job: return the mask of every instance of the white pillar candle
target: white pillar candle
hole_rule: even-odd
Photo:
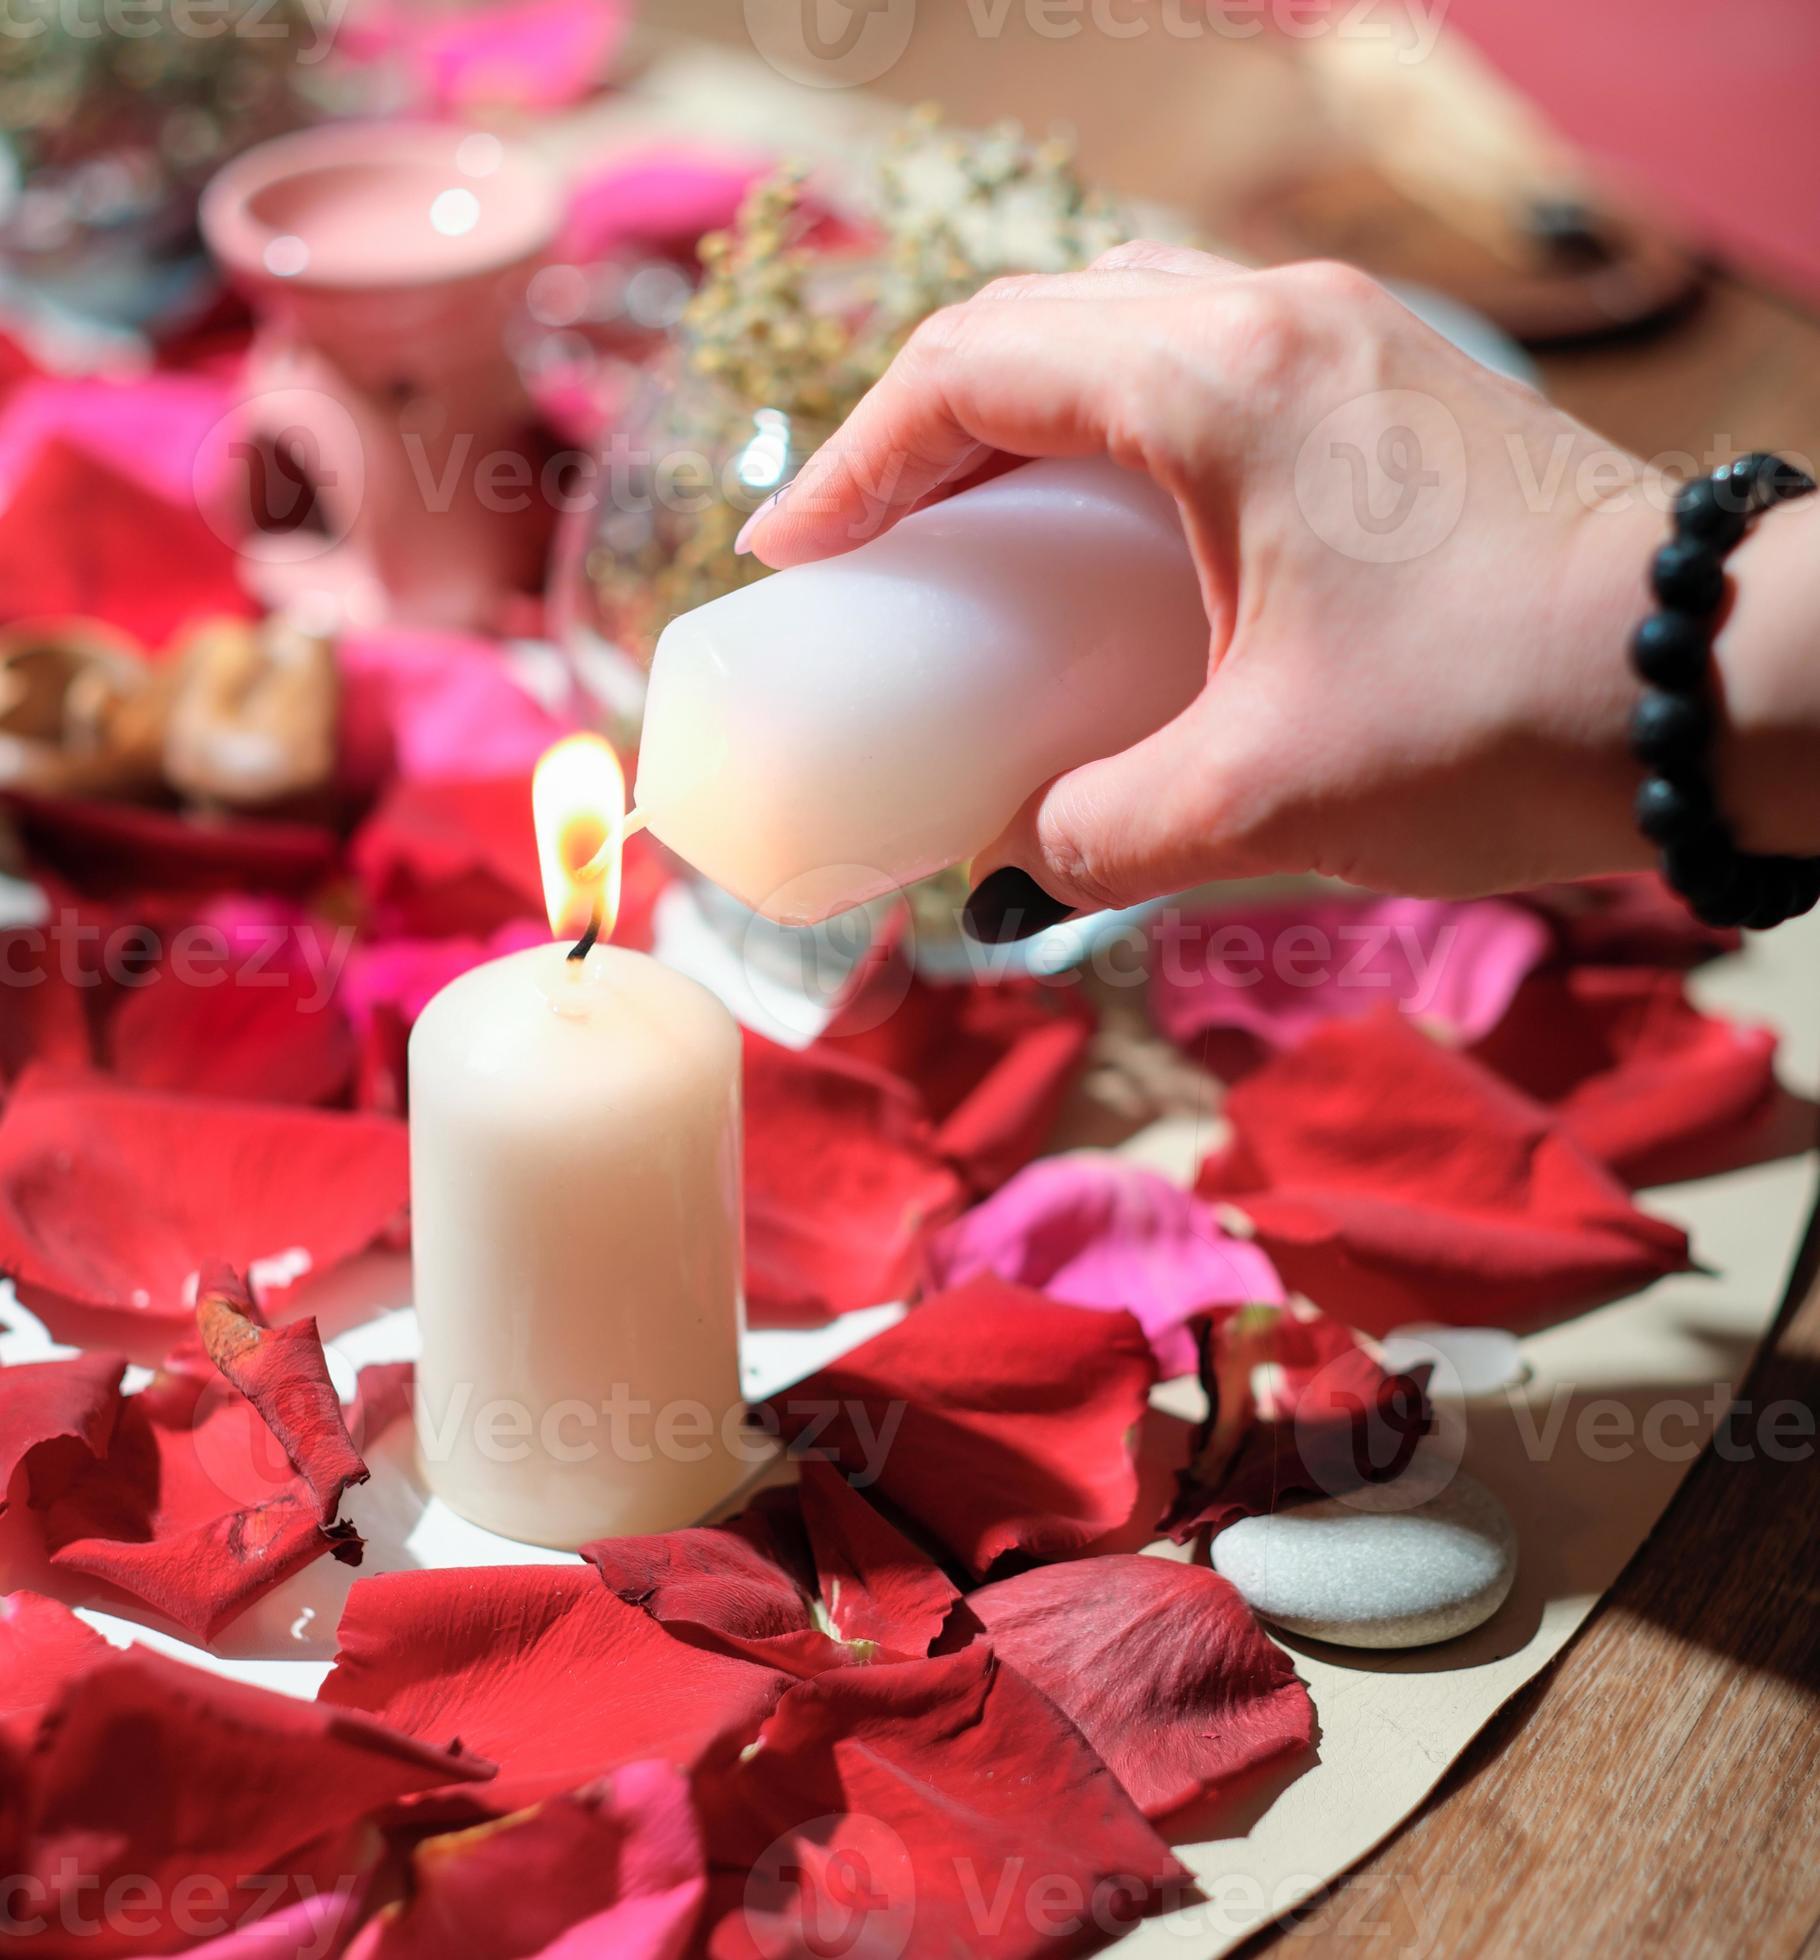
[[[910,516],[884,536],[845,555],[765,578],[672,621],[661,637],[652,669],[640,755],[636,803],[654,836],[743,902],[786,924],[810,923],[976,854],[1047,779],[1129,745],[1182,711],[1206,682],[1211,639],[1196,571],[1174,502],[1149,479],[1097,460],[1035,463]]]
[[[522,951],[464,973],[429,1002],[412,1033],[409,1056],[414,1279],[422,1346],[417,1375],[418,1449],[428,1486],[466,1519],[513,1538],[568,1550],[603,1535],[664,1530],[699,1519],[746,1474],[740,1446],[740,1036],[731,1015],[706,989],[637,952],[599,944],[577,961],[566,942]],[[579,884],[565,891],[552,887],[552,922],[572,935]],[[549,883],[553,851],[539,824]]]

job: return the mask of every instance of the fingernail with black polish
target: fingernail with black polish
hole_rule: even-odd
[[[1005,866],[989,875],[970,894],[963,912],[963,925],[969,937],[982,944],[1004,944],[1025,939],[1071,916],[1074,910],[1045,891],[1028,873],[1014,866]]]

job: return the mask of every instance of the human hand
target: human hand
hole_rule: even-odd
[[[876,387],[782,498],[756,514],[743,541],[778,568],[851,550],[930,498],[1010,459],[1104,453],[1155,478],[1180,505],[1211,624],[1207,687],[1179,718],[1131,749],[1064,774],[1042,788],[976,862],[971,925],[983,938],[1018,937],[1072,910],[1116,906],[1216,878],[1314,870],[1382,890],[1462,896],[1648,863],[1629,811],[1638,775],[1624,748],[1635,688],[1624,655],[1651,551],[1665,534],[1664,496],[1589,500],[1576,490],[1609,447],[1526,388],[1491,373],[1441,339],[1362,273],[1319,263],[1258,272],[1177,248],[1134,243],[1080,273],[1007,279],[922,324]]]

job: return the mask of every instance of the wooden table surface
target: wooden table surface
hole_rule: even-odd
[[[1254,1939],[1244,1951],[1308,1960],[1321,1955],[1780,1955],[1820,1951],[1820,1518],[1810,1461],[1700,1459],[1659,1528],[1558,1663],[1518,1695],[1478,1737],[1414,1819],[1290,1927]],[[1124,195],[1179,203],[1217,237],[1226,196],[1282,131],[1269,77],[1229,43],[1201,54],[1160,37],[1050,39],[1028,31],[1029,10],[1006,8],[998,34],[979,35],[970,6],[923,7],[906,53],[872,91],[905,102],[934,99],[962,124],[1015,116],[1034,128],[1071,124],[1088,174]],[[1539,357],[1547,391],[1578,417],[1640,455],[1770,448],[1820,455],[1820,323],[1796,301],[1720,272],[1694,312],[1657,332]],[[1811,1230],[1776,1334],[1743,1394],[1754,1408],[1787,1397],[1811,1413],[1820,1403],[1820,1231]],[[665,28],[743,44],[742,11],[723,0],[665,0]]]

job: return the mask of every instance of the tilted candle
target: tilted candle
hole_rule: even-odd
[[[907,517],[886,535],[845,555],[764,578],[671,621],[656,649],[640,752],[637,802],[655,837],[747,904],[784,923],[810,923],[977,853],[1051,776],[1134,743],[1184,709],[1206,682],[1211,636],[1194,564],[1174,502],[1150,480],[1103,460],[1036,462]]]
[[[740,1480],[740,1037],[732,1017],[708,991],[642,954],[604,944],[570,957],[596,906],[610,931],[624,788],[610,750],[593,737],[571,737],[544,759],[535,797],[552,928],[565,938],[471,969],[430,1001],[410,1037],[409,1066],[415,1291],[422,1346],[417,1378],[418,1452],[430,1488],[467,1519],[514,1538],[570,1550],[599,1535],[664,1530],[696,1520]]]

